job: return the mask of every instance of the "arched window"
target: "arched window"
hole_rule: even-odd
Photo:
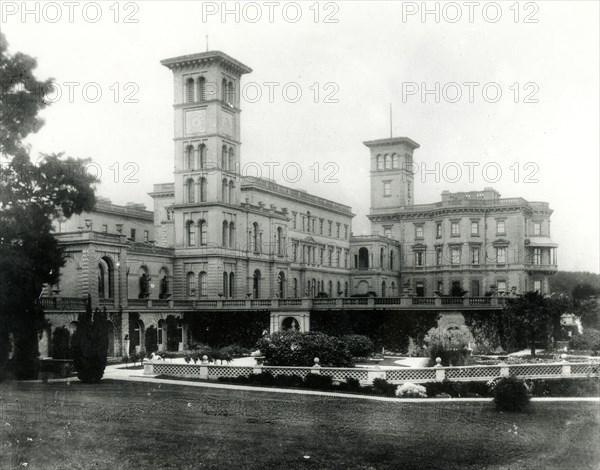
[[[313,278],[311,284],[311,289],[313,298],[314,296],[315,298],[317,293],[316,288],[316,279]]]
[[[189,297],[194,297],[196,294],[196,280],[195,276],[193,272],[188,272],[187,276],[186,285],[186,295]]]
[[[337,281],[337,286],[336,295],[342,295],[341,284],[341,282],[339,281]]]
[[[235,298],[235,276],[233,272],[229,274],[229,296],[233,298],[234,296]]]
[[[400,167],[399,162],[399,157],[396,153],[392,154],[392,167],[393,169],[397,169]]]
[[[207,273],[203,271],[199,273],[199,295],[200,297],[204,297],[208,295],[207,288]]]
[[[114,266],[111,258],[107,256],[103,256],[99,261],[98,266],[98,290],[99,298],[105,298],[109,299],[114,297],[114,293],[113,289],[114,285]]]
[[[206,178],[202,177],[200,180],[200,201],[202,202],[206,202],[207,200],[207,182]]]
[[[222,230],[222,245],[225,249],[228,245],[229,231],[229,225],[227,221],[223,221]]]
[[[284,298],[285,296],[285,273],[281,270],[278,274],[278,294],[279,298]]]
[[[235,204],[235,186],[233,180],[230,180],[229,185],[229,203],[231,204]]]
[[[328,293],[329,297],[333,297],[333,285],[331,280],[329,281],[328,282]]]
[[[194,180],[190,178],[190,179],[187,180],[186,186],[187,202],[190,203],[194,203],[195,201],[195,187]]]
[[[381,155],[377,155],[376,160],[376,164],[377,170],[383,170],[383,159]]]
[[[221,165],[221,169],[224,170],[228,170],[228,153],[227,149],[225,145],[222,146]]]
[[[253,247],[254,253],[259,253],[259,230],[258,223],[254,221],[253,226],[253,234],[252,232]]]
[[[235,172],[236,168],[235,154],[234,151],[233,147],[230,147],[228,151],[228,157],[229,161],[228,165],[229,171]]]
[[[198,80],[198,100],[202,102],[206,101],[205,86],[205,78],[201,76]]]
[[[168,270],[164,267],[159,270],[159,298],[164,299],[168,298],[170,294],[169,277]]]
[[[227,89],[228,87],[227,82],[223,77],[221,87],[221,97],[222,101],[226,102],[227,100]]]
[[[396,287],[395,282],[392,282],[391,285],[391,294],[392,296],[396,296],[397,295],[396,292]]]
[[[160,346],[165,344],[165,331],[166,329],[165,320],[159,320],[157,326],[157,344]]]
[[[207,245],[207,222],[204,220],[200,220],[199,223],[199,231],[200,237],[199,244],[202,246]]]
[[[142,299],[150,297],[150,283],[151,277],[148,268],[145,266],[141,266],[138,271],[139,287],[139,293],[138,298]]]
[[[187,81],[186,85],[187,91],[186,96],[187,94],[187,102],[190,103],[194,102],[194,80],[190,77]]]
[[[380,254],[379,265],[382,270],[384,267],[384,248],[381,248],[380,250]]]
[[[392,249],[392,251],[390,251],[390,270],[394,270],[394,263],[395,253]]]
[[[358,258],[358,262],[359,260],[358,266],[359,270],[365,270],[369,268],[369,256],[368,249],[364,247],[363,247],[359,249]]]
[[[293,278],[293,292],[294,298],[297,298],[298,296],[298,280],[297,278]]]
[[[229,295],[228,290],[229,292],[228,285],[228,276],[227,272],[223,272],[222,280],[223,278],[222,287],[222,293],[225,298],[229,297]]]
[[[348,282],[345,282],[344,285],[344,297],[348,297]]]
[[[106,270],[104,265],[101,261],[98,265],[98,294],[99,298],[105,298],[105,284]]]
[[[226,179],[223,179],[222,182],[222,201],[223,203],[227,203],[229,202],[228,197],[229,193],[228,188],[228,183]]]
[[[279,227],[277,229],[276,240],[277,252],[278,256],[283,256],[283,242],[282,229],[283,228]]]
[[[386,297],[387,292],[386,291],[387,286],[385,281],[382,281],[381,288],[381,295],[382,297]]]
[[[385,162],[384,166],[386,170],[391,169],[391,156],[388,154],[386,154],[385,157]]]
[[[188,221],[186,224],[187,242],[187,246],[192,247],[196,246],[196,228],[194,225],[193,221]]]
[[[230,222],[229,225],[229,245],[231,248],[235,248],[235,226],[234,222]]]
[[[194,162],[194,149],[191,145],[186,148],[186,161],[187,169],[192,171],[195,167]]]
[[[203,169],[205,168],[207,164],[206,160],[207,150],[206,145],[202,144],[199,147],[200,168]]]
[[[260,289],[261,273],[258,269],[254,271],[253,278],[253,297],[257,300],[260,296]]]

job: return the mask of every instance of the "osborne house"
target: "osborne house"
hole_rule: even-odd
[[[352,207],[265,179],[241,176],[240,88],[242,77],[252,69],[220,51],[211,51],[162,60],[161,64],[172,72],[174,89],[174,170],[171,181],[157,183],[149,193],[155,203],[152,212],[141,204],[116,205],[99,196],[94,211],[55,221],[55,233],[67,256],[58,284],[46,287],[42,301],[49,324],[41,336],[40,355],[51,356],[51,337],[56,328],[65,326],[73,332],[88,293],[94,307],[107,308],[110,321],[109,356],[118,356],[145,349],[148,328],[155,332],[158,349],[186,349],[190,340],[202,341],[202,331],[194,331],[185,319],[202,312],[227,312],[265,315],[270,332],[290,328],[309,331],[311,312],[360,309],[364,311],[397,310],[399,315],[408,310],[437,311],[451,323],[465,310],[492,310],[502,308],[503,297],[533,290],[548,292],[548,277],[557,270],[556,244],[552,242],[549,203],[502,197],[493,189],[456,193],[444,191],[439,202],[414,205],[413,154],[420,146],[410,138],[400,137],[366,141],[364,159],[370,158],[371,234],[355,235],[352,231]],[[176,342],[167,344],[167,328],[175,329]]]

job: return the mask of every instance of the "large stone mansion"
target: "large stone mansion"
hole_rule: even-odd
[[[136,325],[115,324],[110,353],[117,355],[143,345],[143,327],[153,323],[160,330],[167,315],[180,317],[184,310],[227,300],[230,305],[284,305],[280,299],[298,299],[279,312],[272,310],[271,330],[279,329],[291,321],[301,330],[309,330],[310,309],[301,308],[306,298],[346,299],[357,295],[383,298],[485,297],[531,290],[548,291],[548,276],[557,271],[556,244],[550,240],[550,208],[547,202],[529,202],[521,198],[502,198],[494,189],[461,193],[444,192],[439,203],[414,205],[414,182],[410,169],[417,143],[405,136],[364,142],[370,151],[371,235],[353,235],[351,207],[267,180],[241,176],[240,86],[243,75],[252,69],[218,50],[168,59],[161,62],[174,74],[174,168],[173,181],[156,184],[150,194],[154,202],[153,212],[134,202],[121,207],[99,197],[94,211],[55,222],[56,235],[68,255],[59,283],[46,289],[45,303],[52,326],[67,325],[76,319],[68,304],[91,294],[93,305],[136,312]],[[180,347],[185,347],[184,324]]]

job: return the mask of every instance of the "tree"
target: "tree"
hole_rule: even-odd
[[[106,307],[101,311],[98,307],[92,315],[91,298],[88,293],[85,313],[79,315],[78,322],[78,327],[74,335],[73,341],[74,349],[74,362],[80,381],[87,383],[98,383],[102,378],[107,361],[108,343],[108,329]]]
[[[528,292],[515,299],[509,299],[508,304],[504,309],[502,314],[515,321],[515,325],[524,332],[529,346],[531,350],[531,355],[536,356],[535,349],[536,342],[541,341],[547,342],[551,337],[556,337],[560,327],[560,316],[568,308],[568,304],[566,300],[545,297],[538,292]]]
[[[43,154],[34,164],[29,154],[29,148],[23,141],[29,134],[37,132],[43,124],[37,113],[48,105],[44,98],[51,90],[51,80],[39,81],[33,75],[37,60],[22,53],[9,54],[5,36],[0,33],[0,154],[1,161],[0,196],[0,368],[7,365],[9,334],[14,336],[14,368],[16,376],[21,379],[37,378],[38,360],[37,333],[44,324],[43,311],[38,302],[44,285],[57,283],[60,269],[65,263],[64,254],[53,234],[52,220],[91,210],[95,205],[94,185],[98,180],[80,170],[89,160],[65,158],[63,154]]]

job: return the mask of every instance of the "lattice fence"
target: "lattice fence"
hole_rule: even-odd
[[[311,368],[284,367],[263,367],[263,372],[270,372],[274,376],[280,375],[293,376],[297,376],[303,378],[307,375],[312,372]]]
[[[156,375],[161,375],[177,377],[194,378],[198,378],[200,369],[198,365],[179,364],[155,362],[153,365],[154,373]]]
[[[571,375],[597,376],[600,374],[600,364],[571,364]]]
[[[500,367],[484,366],[486,367],[453,368],[445,369],[445,377],[450,380],[457,379],[463,379],[470,380],[482,378],[487,379],[491,379],[500,376]]]
[[[252,367],[225,366],[208,366],[208,375],[209,379],[217,379],[220,377],[224,377],[233,378],[243,376],[247,376],[254,372]]]
[[[345,381],[349,378],[353,378],[362,381],[368,381],[368,374],[367,370],[355,369],[327,369],[323,370],[320,374],[330,376],[335,381]]]
[[[396,383],[411,382],[427,382],[436,380],[436,371],[432,368],[407,368],[405,369],[395,369],[386,371],[386,377],[388,382]]]
[[[542,364],[528,365],[522,365],[510,366],[509,373],[512,376],[522,376],[530,378],[552,376],[560,376],[562,373],[562,366],[559,364]]]

